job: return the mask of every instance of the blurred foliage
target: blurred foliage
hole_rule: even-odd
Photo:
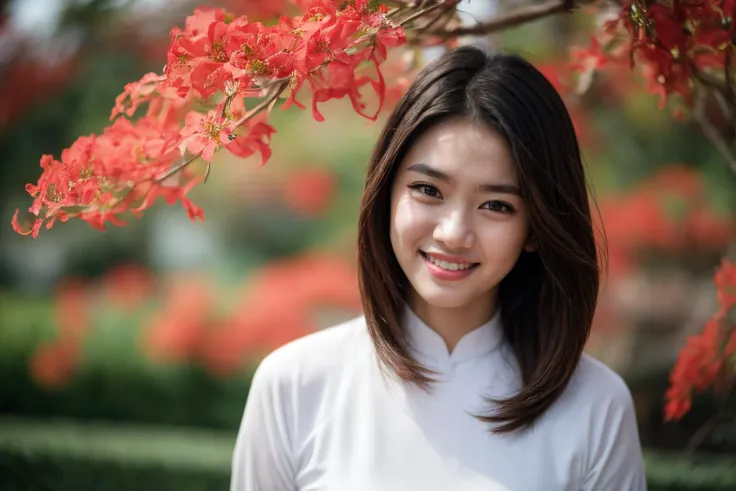
[[[73,2],[66,5],[58,22],[58,28],[61,33],[70,29],[78,29],[90,33],[89,36],[94,36],[96,31],[102,30],[107,27],[113,22],[115,17],[129,0],[122,2],[118,0],[88,0],[81,2]]]
[[[230,473],[230,463],[235,437],[232,432],[226,434],[190,429],[176,429],[161,427],[76,423],[62,420],[45,422],[3,417],[0,421],[0,489],[83,491],[104,489],[108,490],[185,491],[227,489]],[[736,486],[736,461],[733,457],[703,456],[690,457],[660,453],[646,452],[645,458],[649,491],[732,491]]]

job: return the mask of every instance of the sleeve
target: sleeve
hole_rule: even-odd
[[[633,400],[627,387],[622,382],[607,410],[604,418],[597,424],[601,431],[594,431],[594,438],[591,447],[591,457],[583,485],[582,491],[647,491],[646,477]]]
[[[288,416],[291,406],[287,401],[286,372],[272,357],[266,356],[254,374],[237,437],[233,454],[230,491],[296,491],[295,468],[288,423],[290,420]]]

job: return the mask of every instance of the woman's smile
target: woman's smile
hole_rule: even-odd
[[[467,277],[474,272],[480,263],[468,262],[458,258],[437,253],[427,253],[420,250],[420,254],[425,262],[430,273],[435,277],[442,280],[448,280],[453,281],[462,279]]]

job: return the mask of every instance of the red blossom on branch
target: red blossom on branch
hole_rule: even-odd
[[[50,229],[57,219],[81,218],[96,228],[104,229],[107,222],[123,226],[122,215],[128,212],[140,213],[152,205],[157,197],[163,196],[169,204],[180,200],[193,220],[204,215],[185,195],[195,185],[203,180],[191,164],[199,159],[209,164],[218,150],[225,148],[242,159],[259,152],[262,166],[271,155],[270,139],[275,130],[267,121],[268,114],[285,91],[290,92],[281,107],[300,106],[295,98],[305,81],[312,89],[314,118],[323,120],[316,104],[348,96],[356,112],[372,120],[376,119],[384,101],[385,86],[380,67],[387,49],[404,43],[403,27],[388,18],[388,11],[363,0],[345,3],[326,1],[300,2],[305,14],[294,18],[283,17],[273,27],[250,21],[245,17],[236,18],[222,9],[200,8],[187,18],[184,28],[175,27],[171,32],[166,65],[162,74],[148,73],[138,81],[126,85],[111,111],[112,124],[100,134],[81,138],[62,154],[61,161],[45,155],[41,160],[42,174],[37,184],[28,184],[27,191],[35,199],[29,211],[34,217],[25,223],[16,211],[11,224],[18,233],[37,236],[42,226]],[[377,93],[379,102],[374,114],[367,113],[359,89],[367,84]],[[375,77],[357,74],[367,62],[375,69]],[[146,113],[135,122],[130,119],[144,103],[148,105]],[[263,99],[252,107],[246,107],[245,97]]]
[[[551,0],[469,28],[457,27],[455,0],[383,5],[363,0],[293,0],[302,13],[293,17],[281,16],[276,24],[268,25],[235,16],[222,9],[204,7],[195,9],[182,26],[171,29],[166,65],[161,74],[150,73],[128,85],[116,100],[111,117],[120,117],[98,137],[86,137],[93,142],[89,158],[78,161],[73,168],[68,160],[43,157],[40,182],[27,188],[35,200],[29,211],[35,218],[24,224],[16,212],[12,222],[16,232],[37,236],[43,223],[50,228],[55,221],[78,217],[101,229],[106,223],[123,224],[121,215],[133,209],[144,210],[139,204],[173,174],[181,173],[179,187],[195,182],[191,163],[200,159],[209,162],[222,147],[243,158],[259,152],[262,165],[271,156],[270,137],[275,130],[266,122],[269,113],[285,93],[281,109],[305,106],[296,99],[305,83],[312,89],[312,117],[321,122],[320,103],[347,97],[356,113],[375,121],[386,98],[386,83],[381,68],[389,50],[405,44],[424,45],[444,42],[451,46],[459,35],[496,31],[549,15],[569,11],[571,2]],[[576,49],[571,53],[573,70],[581,74],[582,87],[587,86],[594,71],[625,62],[639,67],[650,90],[661,96],[661,105],[673,94],[679,94],[686,104],[693,104],[693,87],[702,86],[730,94],[736,10],[735,0],[713,0],[706,2],[648,2],[628,0],[617,15],[592,39],[589,50]],[[367,85],[379,96],[376,111],[368,111],[360,92]],[[143,103],[149,106],[145,116],[135,124],[128,121]],[[245,99],[261,98],[255,106],[246,108]],[[371,75],[363,72],[367,66],[376,73]]]
[[[720,395],[725,396],[733,387],[736,374],[736,324],[733,316],[736,305],[736,264],[724,260],[716,273],[714,281],[716,286],[720,309],[708,322],[701,333],[690,337],[681,351],[670,377],[671,384],[666,393],[665,420],[679,420],[689,411],[694,393],[703,391],[713,386]]]
[[[608,271],[613,276],[629,273],[636,257],[642,253],[656,251],[657,255],[667,254],[682,257],[694,250],[718,251],[728,246],[736,237],[736,227],[731,216],[719,216],[710,204],[707,186],[699,173],[683,165],[671,164],[642,182],[625,194],[616,194],[600,199],[600,209],[608,246],[609,266]],[[670,209],[675,207],[677,214]]]
[[[183,155],[187,149],[190,153],[200,155],[207,162],[211,161],[215,152],[220,146],[228,144],[231,131],[229,127],[229,122],[215,111],[211,111],[206,115],[193,111],[186,115],[185,127],[180,131],[183,138],[180,147]]]
[[[660,108],[663,108],[670,96],[678,94],[689,107],[693,102],[694,83],[714,75],[726,87],[731,83],[728,79],[732,67],[728,65],[734,50],[732,41],[736,35],[736,3],[732,0],[718,0],[687,2],[645,2],[641,0],[627,0],[623,5],[618,16],[605,24],[604,29],[593,37],[587,50],[572,48],[573,61],[571,67],[580,72],[584,79],[589,79],[591,72],[612,66],[617,67],[625,63],[638,68],[645,78],[647,89],[660,97]]]

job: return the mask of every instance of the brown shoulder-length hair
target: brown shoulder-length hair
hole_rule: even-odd
[[[452,118],[466,118],[502,133],[510,148],[538,250],[523,253],[498,288],[504,334],[520,366],[522,386],[519,392],[505,400],[489,400],[495,411],[477,418],[491,424],[492,432],[511,432],[530,426],[556,401],[567,385],[578,364],[588,337],[598,296],[600,270],[585,177],[579,146],[569,114],[558,92],[536,68],[517,54],[494,54],[472,44],[449,51],[423,69],[388,118],[370,162],[359,218],[358,243],[359,281],[367,326],[383,369],[389,369],[401,379],[430,391],[433,372],[412,357],[400,322],[409,283],[395,257],[389,238],[391,188],[399,164],[418,137],[432,126]]]

